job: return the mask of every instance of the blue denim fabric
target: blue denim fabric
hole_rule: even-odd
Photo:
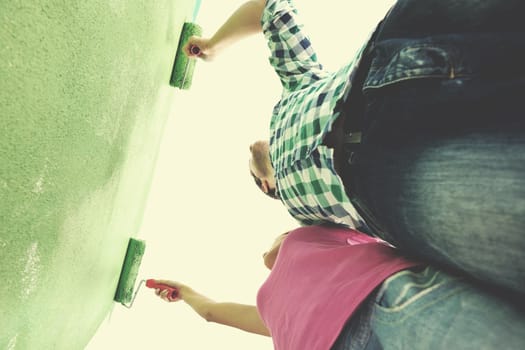
[[[427,27],[420,36],[416,30],[426,22],[423,15],[416,23],[398,24],[388,16],[371,53],[371,66],[364,80],[365,117],[361,145],[347,156],[350,162],[343,177],[353,203],[365,220],[372,233],[381,237],[411,255],[446,268],[463,271],[481,281],[525,295],[525,110],[523,101],[525,89],[525,46],[524,33],[482,32],[483,23],[477,23],[478,29],[462,33],[431,33]],[[410,12],[404,3],[413,4],[414,0],[398,2],[391,14],[400,13],[404,16]],[[409,38],[396,37],[407,29],[411,29]],[[486,1],[497,7],[498,1]],[[515,30],[519,25],[503,28]],[[520,4],[513,1],[500,4]],[[439,2],[429,1],[437,7]]]
[[[330,350],[381,350],[381,345],[372,330],[371,320],[378,292],[377,290],[367,298],[346,324],[336,341]]]
[[[364,143],[351,172],[357,196],[353,199],[360,209],[370,210],[368,214],[362,213],[373,232],[411,255],[448,267],[462,270],[487,283],[501,285],[523,294],[525,290],[525,130],[522,123],[508,123],[507,129],[500,126],[482,130],[463,132],[441,132],[437,129],[406,132],[400,125],[391,127],[371,138],[370,143]]]
[[[435,35],[430,37],[413,39],[397,38],[377,42],[373,50],[373,59],[363,86],[365,93],[390,85],[417,79],[452,80],[459,78],[481,78],[478,83],[490,86],[513,78],[517,75],[523,77],[524,73],[523,63],[525,59],[525,43],[523,38],[524,33],[476,33]],[[467,96],[461,97],[476,98],[470,92],[466,91]],[[476,94],[484,91],[478,88]]]
[[[391,281],[387,281],[383,286],[384,292],[379,294],[374,308],[371,325],[376,340],[383,349],[415,350],[420,349],[428,350],[441,349],[496,349],[500,350],[523,349],[525,345],[525,313],[516,310],[511,304],[484,292],[473,285],[443,272],[430,267],[420,272],[414,272],[407,270],[399,274]]]
[[[470,283],[436,269],[429,267],[419,272],[408,270],[403,271],[386,280],[379,291],[368,300],[343,330],[331,350],[347,350],[364,349],[369,350],[396,349],[403,350],[474,349],[496,349],[501,350],[522,349],[525,345],[525,313],[515,310],[512,305],[499,298],[485,292]]]
[[[397,0],[384,22],[382,32],[379,37],[379,41],[395,38],[420,38],[443,34],[464,33],[499,32],[513,32],[522,31],[525,26],[522,15],[525,11],[525,3],[521,0]]]

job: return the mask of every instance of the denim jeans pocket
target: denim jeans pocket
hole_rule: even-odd
[[[521,349],[525,343],[525,316],[518,310],[505,300],[485,291],[477,285],[429,267],[420,272],[406,270],[391,277],[385,282],[376,297],[371,322],[371,330],[382,349],[389,350],[423,349],[430,350],[463,349],[467,350],[492,349]]]
[[[374,314],[374,322],[387,323],[400,323],[414,315],[427,309],[439,304],[441,300],[449,297],[461,291],[460,284],[454,283],[457,279],[431,267],[427,267],[420,271],[405,270],[394,275],[385,281],[381,289],[376,298]]]
[[[381,45],[389,43],[383,43],[376,48],[376,57],[374,57],[371,64],[369,73],[363,85],[364,90],[376,89],[404,81],[413,79],[430,78],[438,78],[445,79],[455,76],[455,65],[451,53],[447,49],[426,43],[420,43],[412,45],[408,44],[404,47],[389,52],[389,48],[383,48]]]

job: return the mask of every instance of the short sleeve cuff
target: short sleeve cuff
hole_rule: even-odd
[[[291,0],[267,0],[266,5],[261,18],[261,25],[264,33],[266,32],[271,24],[275,19],[275,17],[279,16],[281,12],[296,12],[295,8]]]

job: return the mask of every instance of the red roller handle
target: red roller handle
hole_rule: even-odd
[[[199,47],[195,45],[191,45],[189,49],[192,54],[196,56],[199,56],[201,53],[201,51]]]
[[[146,286],[149,288],[156,289],[160,289],[161,291],[168,290],[168,294],[167,296],[169,301],[176,301],[178,298],[178,291],[177,289],[167,285],[159,283],[156,283],[154,279],[148,279],[146,282]]]

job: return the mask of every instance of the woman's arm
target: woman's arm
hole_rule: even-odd
[[[218,49],[229,45],[245,37],[262,31],[261,23],[261,17],[266,1],[267,0],[253,0],[245,3],[238,8],[218,30],[210,40],[210,45]]]
[[[264,324],[255,306],[235,303],[223,302],[216,302],[190,288],[183,284],[176,282],[164,280],[157,280],[158,283],[173,287],[178,290],[178,298],[184,301],[198,313],[203,318],[209,322],[213,322],[237,328],[249,332],[267,336],[271,334]],[[168,302],[167,291],[162,291],[157,289],[155,293]]]
[[[204,59],[210,59],[225,48],[247,36],[258,33],[262,31],[261,22],[262,13],[266,4],[266,0],[250,0],[239,7],[216,32],[211,38],[207,39],[196,37],[191,37],[188,42],[184,47],[184,50],[188,56],[194,56],[189,49],[193,45],[198,46],[201,52],[198,56]]]

